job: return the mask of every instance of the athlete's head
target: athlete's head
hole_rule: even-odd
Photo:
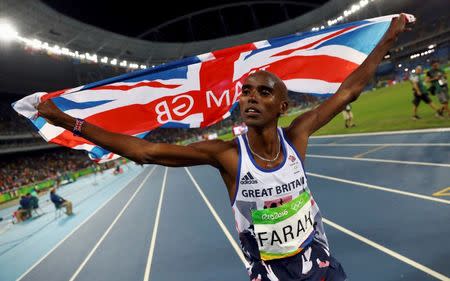
[[[431,63],[432,68],[436,70],[439,69],[439,61],[435,60],[434,59]]]
[[[242,93],[240,97],[239,103],[241,115],[247,126],[263,127],[271,123],[277,124],[278,118],[279,116],[287,111],[288,107],[288,94],[286,86],[282,80],[274,74],[267,71],[259,71],[252,74],[246,78],[242,87]]]
[[[422,68],[419,64],[418,66],[416,66],[415,70],[416,74],[421,74],[422,72]]]

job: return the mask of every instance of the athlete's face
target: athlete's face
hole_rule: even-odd
[[[262,127],[273,122],[277,123],[278,117],[286,111],[288,107],[287,96],[287,90],[283,82],[273,74],[265,71],[259,71],[249,76],[244,82],[242,89],[242,93],[240,97],[239,103],[241,115],[247,126],[251,126]]]

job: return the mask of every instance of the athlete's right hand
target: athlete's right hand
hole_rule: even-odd
[[[65,118],[69,117],[68,115],[64,113],[49,99],[38,104],[39,105],[35,108],[38,110],[39,117],[40,116],[46,119],[49,123],[54,125],[56,126],[60,126],[62,125]]]

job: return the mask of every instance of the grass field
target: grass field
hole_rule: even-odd
[[[440,119],[435,116],[435,112],[427,105],[423,103],[419,104],[418,115],[423,119],[417,120],[412,120],[412,99],[413,99],[411,82],[403,82],[392,86],[371,91],[362,94],[358,100],[352,104],[352,110],[356,127],[350,128],[345,128],[342,114],[337,115],[332,121],[315,133],[315,135],[321,135],[340,134],[370,132],[405,130],[444,127],[450,127],[450,118]],[[282,127],[286,127],[299,115],[295,115],[281,117],[278,124]],[[440,106],[436,96],[430,96],[436,106]],[[219,137],[226,140],[233,137],[231,133]]]

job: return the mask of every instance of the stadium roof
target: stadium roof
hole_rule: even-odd
[[[135,29],[127,26],[141,26],[141,24],[132,24],[134,18],[149,18],[161,14],[166,14],[145,27],[148,32],[156,24],[169,26],[167,19],[175,17],[175,22],[185,20],[178,9],[168,7],[179,5],[173,1],[161,1],[165,7],[156,9],[152,11],[147,8],[139,9],[139,2],[128,5],[134,8],[129,10],[123,9],[123,15],[118,16],[113,13],[114,7],[119,10],[119,5],[124,3],[114,4],[112,0],[105,4],[107,8],[101,8],[93,0],[91,6],[85,7],[86,1],[77,1],[72,5],[72,9],[80,14],[88,13],[89,7],[94,14],[105,15],[109,22],[116,21],[119,25],[113,25],[97,27],[89,23],[85,23],[64,14],[49,6],[53,1],[47,2],[32,0],[0,0],[0,19],[6,18],[12,22],[18,30],[19,34],[28,38],[35,38],[61,47],[118,59],[138,62],[142,64],[151,65],[224,48],[240,44],[291,34],[296,32],[309,30],[317,24],[324,24],[325,20],[336,16],[336,14],[354,4],[355,0],[331,0],[301,16],[266,27],[262,25],[258,29],[243,33],[214,39],[180,43],[150,41],[119,34],[118,26],[125,25],[130,32],[145,34],[144,29]],[[205,8],[214,11],[222,9],[224,15],[226,11],[225,1],[200,1],[205,5],[199,6],[193,1],[182,1],[192,3],[193,9],[184,11],[192,15],[192,11],[200,8],[199,14],[205,13]],[[254,7],[261,5],[275,5],[261,1],[249,1],[247,5]],[[260,22],[264,18],[270,18],[273,13],[266,12],[258,16]],[[303,1],[305,7],[316,1]],[[229,5],[242,5],[237,1],[231,1]],[[282,1],[287,6],[294,1]],[[218,6],[204,3],[218,3]],[[104,28],[114,29],[115,33]],[[249,9],[257,12],[259,8]],[[137,14],[136,10],[144,10]],[[237,17],[243,22],[242,16]],[[278,9],[283,10],[282,5]],[[256,28],[254,23],[252,29]],[[149,36],[153,36],[150,31]],[[60,1],[66,3],[69,1]]]
[[[154,8],[139,8],[142,2],[136,1],[132,4],[125,5],[119,1],[110,1],[106,4],[99,1],[83,0],[42,0],[48,5],[61,13],[85,23],[124,35],[151,41],[168,42],[187,42],[214,39],[242,33],[270,26],[302,15],[324,4],[328,0],[304,0],[300,1],[280,0],[259,0],[245,1],[241,0],[189,1],[158,1]]]

